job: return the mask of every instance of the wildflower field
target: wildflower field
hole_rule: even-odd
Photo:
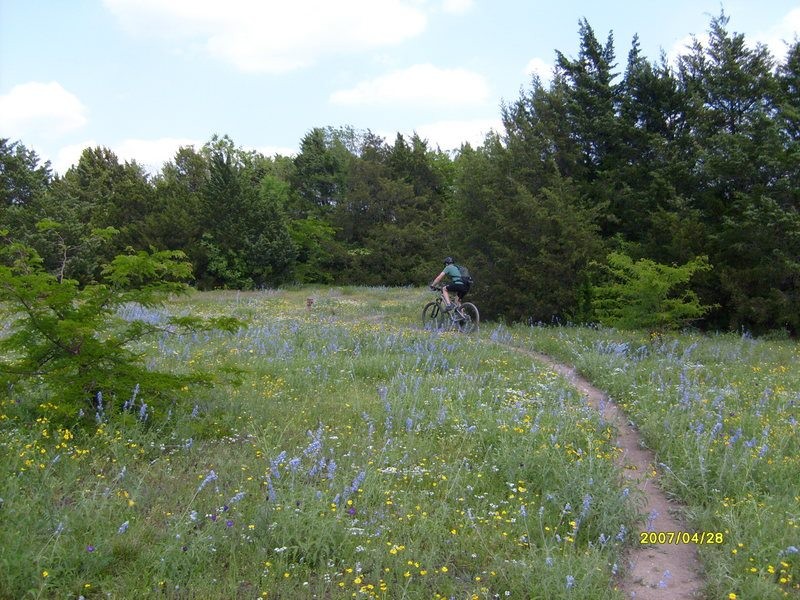
[[[472,334],[424,332],[419,314],[430,293],[410,288],[309,288],[280,291],[196,293],[155,312],[132,306],[122,317],[159,322],[169,313],[237,317],[247,325],[236,333],[165,334],[139,348],[153,368],[178,371],[199,367],[228,381],[210,388],[185,386],[179,400],[168,406],[151,401],[145,388],[131,390],[131,398],[105,399],[105,407],[78,415],[61,409],[57,392],[4,393],[0,410],[0,598],[623,598],[615,584],[624,573],[626,549],[638,544],[647,524],[615,463],[614,431],[564,379],[513,347],[539,350],[573,363],[623,406],[656,453],[669,488],[684,504],[693,529],[723,532],[725,542],[699,547],[708,573],[708,598],[775,598],[798,595],[799,493],[797,405],[800,401],[799,348],[792,341],[761,341],[739,336],[680,336],[653,340],[604,329],[487,326]]]
[[[697,546],[704,564],[708,598],[768,599],[800,596],[800,381],[800,346],[796,341],[776,339],[754,339],[748,335],[683,335],[658,337],[601,329],[565,327],[516,327],[509,332],[516,342],[574,365],[621,406],[638,428],[646,444],[656,453],[662,483],[686,508],[686,518],[695,532],[722,532],[724,544]]]

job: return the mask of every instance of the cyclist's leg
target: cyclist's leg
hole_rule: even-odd
[[[448,293],[448,286],[446,285],[442,287],[442,293],[445,303],[445,310],[449,310],[453,307],[452,306]]]
[[[456,320],[461,321],[465,318],[461,310],[462,302],[463,298],[467,291],[463,285],[454,285],[452,290],[455,294],[454,305],[454,309],[453,313]]]
[[[454,290],[456,292],[457,298],[456,302],[457,306],[460,306],[464,298],[468,291],[468,289],[462,284],[457,286]]]

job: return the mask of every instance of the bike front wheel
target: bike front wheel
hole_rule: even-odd
[[[471,303],[463,303],[460,308],[453,325],[460,331],[464,333],[470,333],[477,330],[479,326],[479,312],[476,306]]]
[[[431,302],[424,306],[422,314],[422,325],[424,330],[429,331],[442,331],[444,327],[444,315],[440,305],[436,302]]]

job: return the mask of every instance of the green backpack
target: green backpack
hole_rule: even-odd
[[[456,265],[459,271],[460,276],[463,283],[467,288],[470,288],[474,282],[473,278],[470,274],[468,269],[461,265]]]

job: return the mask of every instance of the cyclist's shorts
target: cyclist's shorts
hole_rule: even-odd
[[[449,292],[455,292],[459,299],[464,299],[463,298],[469,290],[469,287],[462,283],[450,283],[443,287]]]

